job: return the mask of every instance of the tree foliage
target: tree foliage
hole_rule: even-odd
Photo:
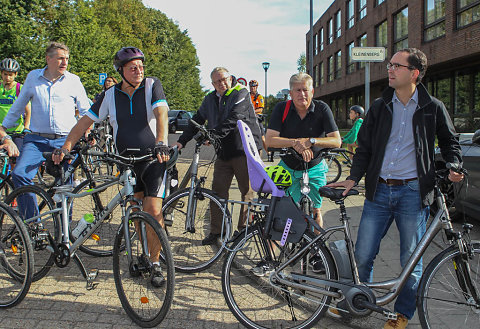
[[[306,72],[306,66],[307,64],[306,57],[305,53],[302,53],[298,59],[297,62],[297,67],[299,72]]]
[[[102,90],[98,82],[98,73],[105,73],[121,78],[113,69],[113,59],[115,52],[124,46],[136,46],[145,53],[146,76],[157,76],[163,84],[170,108],[177,109],[195,110],[199,107],[204,94],[201,89],[199,73],[199,62],[196,51],[187,31],[181,31],[177,25],[160,11],[145,7],[141,0],[0,0],[0,58],[11,57],[17,59],[22,67],[18,78],[21,82],[30,70],[45,66],[45,49],[49,41],[59,41],[65,43],[70,49],[70,58],[69,71],[79,75],[90,97]]]

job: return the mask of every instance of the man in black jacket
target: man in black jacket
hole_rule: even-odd
[[[346,187],[345,195],[365,175],[366,196],[355,249],[355,254],[361,282],[373,281],[373,262],[379,250],[381,240],[395,219],[400,234],[400,265],[404,266],[425,232],[428,215],[428,206],[432,203],[435,178],[434,158],[435,136],[437,136],[442,155],[446,162],[461,163],[460,149],[452,122],[443,103],[429,95],[426,89],[420,82],[427,68],[427,60],[424,53],[414,48],[406,48],[394,54],[387,66],[390,87],[372,105],[358,134],[358,147],[354,156],[350,176],[343,182],[329,185]],[[416,292],[422,273],[422,261],[420,260],[402,289],[395,303],[394,310],[398,313],[397,320],[389,320],[383,328],[405,328],[409,320],[413,317],[416,306]],[[451,171],[449,177],[454,182],[460,181],[464,176]]]
[[[258,149],[260,149],[260,132],[248,91],[245,86],[238,84],[235,78],[224,67],[217,67],[211,73],[212,84],[215,89],[205,97],[199,109],[192,119],[201,125],[207,121],[207,129],[213,129],[216,136],[220,138],[221,147],[218,152],[214,167],[214,175],[211,189],[221,198],[228,199],[229,191],[233,177],[236,177],[243,201],[251,201],[253,197],[253,191],[250,186],[247,165],[246,156],[243,150],[242,141],[237,126],[237,120],[242,119],[253,132]],[[215,243],[221,233],[222,225],[222,214],[217,206],[211,204],[211,232],[201,243],[207,245]],[[176,144],[181,148],[195,136],[196,128],[190,123],[189,126],[179,138]],[[245,227],[247,212],[247,208],[242,206],[237,227],[240,231]]]

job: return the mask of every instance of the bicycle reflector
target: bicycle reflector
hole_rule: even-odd
[[[290,173],[284,168],[281,166],[276,165],[278,166],[271,166],[265,167],[265,170],[276,186],[283,187],[288,187],[292,185],[292,181]]]

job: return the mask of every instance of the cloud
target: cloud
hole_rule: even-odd
[[[217,66],[223,66],[229,69],[231,73],[239,77],[243,77],[248,80],[255,79],[260,83],[259,91],[264,94],[264,72],[261,63],[266,61],[271,63],[268,73],[268,94],[276,95],[278,91],[288,87],[288,80],[291,75],[297,72],[297,60],[302,52],[306,51],[306,34],[309,29],[309,1],[251,0],[228,0],[174,1],[144,0],[146,5],[160,10],[179,25],[182,30],[186,29],[194,44],[200,61],[201,81],[204,88],[211,89],[209,74],[212,69]],[[333,2],[330,0],[316,1],[319,5],[314,4],[315,12],[322,12]]]

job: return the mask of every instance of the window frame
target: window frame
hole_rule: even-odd
[[[352,42],[346,45],[346,75],[353,74],[356,70],[356,62],[352,61],[351,58],[351,48],[355,47],[355,41],[352,41]]]
[[[346,30],[352,28],[355,24],[355,9],[354,0],[347,0],[346,7],[346,16],[345,14],[346,22]],[[351,4],[351,9],[350,7]]]
[[[335,30],[334,37],[336,38],[340,38],[342,34],[341,31],[342,26],[341,13],[341,9],[339,9],[335,14]]]
[[[357,9],[358,15],[358,22],[367,16],[367,0],[364,0],[364,5],[362,6],[361,7],[361,3],[363,0],[357,0],[358,6],[358,11]]]
[[[342,51],[340,48],[339,50],[335,52],[334,57],[334,79],[340,79],[342,76]]]
[[[393,17],[393,40],[392,38],[393,52],[395,53],[399,50],[403,48],[397,49],[396,45],[407,40],[407,45],[408,43],[408,6],[405,6],[394,14]],[[407,33],[403,36],[402,37],[397,39],[396,37],[397,25],[397,16],[401,14],[406,8],[407,10]]]
[[[378,47],[384,47],[386,50],[385,56],[388,57],[387,52],[388,54],[388,44],[389,46],[388,39],[388,21],[386,18],[385,20],[375,26],[375,45]],[[385,34],[387,39],[385,44],[380,44],[379,41],[379,29],[384,23],[386,26]]]
[[[480,0],[478,0],[472,3],[465,5],[462,9],[460,6],[460,2],[461,1],[457,0],[455,8],[456,12],[455,19],[456,17],[455,28],[457,29],[461,29],[477,23],[480,22],[480,19],[472,22],[465,25],[459,26],[459,18],[460,14],[465,12],[479,5],[480,5]]]
[[[423,41],[426,42],[430,42],[438,39],[444,37],[446,33],[444,24],[444,31],[443,35],[437,36],[431,39],[427,39],[427,30],[440,25],[441,23],[445,24],[446,20],[446,12],[445,12],[443,17],[436,20],[430,23],[426,24],[428,11],[427,10],[428,1],[431,1],[429,0],[424,0],[424,16]],[[443,0],[445,4],[446,1],[447,0]]]
[[[332,55],[327,58],[327,82],[333,82],[334,80],[334,73],[335,71],[334,56]]]
[[[334,39],[333,24],[333,17],[329,19],[327,23],[327,44],[332,44]]]

